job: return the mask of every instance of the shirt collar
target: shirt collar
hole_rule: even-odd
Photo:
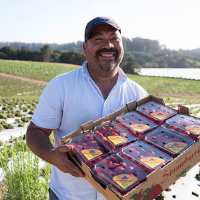
[[[119,74],[118,78],[118,82],[124,82],[127,78],[126,74],[124,73],[122,69],[118,66],[117,70]],[[84,63],[83,61],[82,67],[82,71],[83,73],[86,78],[91,79],[91,77],[88,71],[87,65],[87,61],[85,61]]]

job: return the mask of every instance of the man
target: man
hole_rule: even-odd
[[[84,179],[84,175],[80,168],[70,161],[66,153],[72,150],[72,146],[61,146],[60,138],[78,129],[80,125],[91,120],[96,120],[109,114],[125,106],[129,102],[133,100],[139,100],[147,95],[146,91],[136,83],[127,78],[119,66],[122,60],[124,53],[121,34],[121,30],[114,20],[108,17],[97,17],[88,23],[85,30],[85,41],[83,44],[83,50],[87,61],[83,63],[82,67],[78,69],[54,78],[50,82],[44,90],[40,98],[38,106],[35,111],[27,131],[27,144],[34,153],[43,159],[52,164],[52,172],[49,184],[50,190],[50,199],[61,199],[66,200],[77,199],[85,200],[104,199],[104,197],[99,193]],[[54,147],[50,142],[49,137],[53,129],[54,133],[55,141]]]

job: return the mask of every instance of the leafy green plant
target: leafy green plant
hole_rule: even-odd
[[[27,113],[29,114],[33,114],[34,112],[34,110],[31,110]]]
[[[29,122],[30,120],[30,118],[28,117],[21,117],[21,121],[25,122]]]
[[[198,174],[195,175],[197,176],[195,176],[198,181],[200,181],[200,170]]]
[[[3,125],[1,123],[0,125],[0,131],[3,131],[4,129]]]
[[[39,179],[40,175],[39,170],[39,158],[32,153],[25,143],[20,140],[24,137],[20,137],[19,140],[16,137],[14,140],[14,145],[9,146],[5,143],[3,150],[0,151],[0,159],[1,165],[4,171],[4,177],[3,184],[4,188],[1,187],[2,193],[2,199],[19,200],[23,199],[30,200],[36,200],[41,199],[39,200],[47,199],[48,191],[48,183],[50,176],[51,169],[50,168],[50,164],[46,164],[46,165],[42,173],[43,180],[42,181]],[[13,158],[10,161],[7,159],[9,156]]]
[[[18,127],[24,127],[25,125],[26,124],[22,121],[21,120],[18,124]]]
[[[2,126],[6,129],[14,129],[14,126],[11,124],[6,124]]]

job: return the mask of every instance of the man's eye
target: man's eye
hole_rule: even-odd
[[[98,41],[102,40],[102,38],[97,38],[94,40]]]
[[[116,37],[111,38],[112,41],[115,41],[119,38]]]

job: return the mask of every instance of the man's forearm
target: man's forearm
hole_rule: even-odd
[[[39,157],[52,164],[51,158],[51,154],[54,149],[55,149],[53,145],[51,143],[49,137],[49,133],[45,132],[44,130],[35,128],[33,123],[31,123],[28,128],[26,135],[26,141],[28,146],[33,152],[34,153]],[[49,132],[51,132],[50,130]]]

